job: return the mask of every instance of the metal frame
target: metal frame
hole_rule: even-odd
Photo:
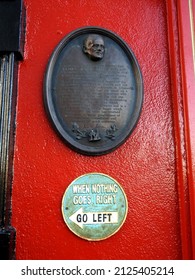
[[[23,2],[22,0],[17,0],[13,1],[6,1],[0,2],[0,259],[15,259],[15,241],[16,231],[11,225],[11,202],[13,167],[14,135],[17,89],[18,60],[23,58],[24,36],[24,20],[25,16]]]

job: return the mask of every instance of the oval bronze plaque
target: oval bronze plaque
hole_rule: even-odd
[[[136,59],[133,53],[126,43],[118,36],[112,32],[98,27],[86,27],[74,31],[63,39],[54,51],[49,63],[45,79],[45,89],[44,98],[47,111],[55,128],[69,146],[81,153],[89,155],[101,155],[112,151],[124,142],[132,132],[136,125],[140,115],[143,99],[143,85],[141,72]]]

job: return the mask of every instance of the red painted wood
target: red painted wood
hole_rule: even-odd
[[[188,187],[187,176],[186,158],[183,153],[185,145],[185,135],[183,117],[183,105],[182,86],[181,82],[180,61],[179,32],[177,26],[178,19],[177,6],[175,5],[175,1],[167,1],[168,28],[169,40],[170,74],[172,82],[173,114],[174,126],[175,140],[176,164],[176,173],[177,177],[176,179],[178,190],[180,213],[180,223],[182,246],[182,253],[183,259],[192,259],[192,247],[190,227],[189,226],[191,222],[190,219],[189,191]]]
[[[195,52],[195,46],[192,40],[192,32],[195,37],[194,31],[195,29],[195,23],[194,19],[195,15],[195,0],[189,1],[186,6],[186,1],[179,0],[179,15],[180,19],[179,23],[180,33],[181,62],[182,77],[183,87],[184,112],[185,143],[186,144],[187,158],[188,183],[190,199],[191,228],[192,234],[192,241],[193,259],[195,259],[195,108],[195,97],[194,93],[195,85],[195,56],[193,62],[193,47]],[[190,10],[191,12],[191,24],[190,21]],[[190,2],[193,3],[191,7]]]
[[[171,82],[166,5],[164,0],[98,1],[66,1],[42,0],[36,1],[26,0],[27,16],[27,29],[24,61],[20,66],[18,105],[13,190],[13,212],[12,223],[17,229],[17,242],[16,255],[18,259],[182,259],[182,253],[177,176],[178,166],[175,145],[175,124],[173,120],[173,108],[172,104],[173,90]],[[137,127],[125,144],[110,154],[97,157],[90,157],[77,154],[68,148],[56,134],[50,124],[45,112],[43,104],[43,79],[48,60],[54,48],[65,35],[77,28],[89,25],[93,25],[103,27],[114,31],[126,41],[135,53],[143,74],[145,96],[143,110]],[[108,239],[98,242],[88,242],[77,237],[65,226],[61,213],[61,199],[66,188],[76,177],[89,172],[103,172],[113,177],[123,186],[128,199],[129,209],[126,221],[118,233]]]

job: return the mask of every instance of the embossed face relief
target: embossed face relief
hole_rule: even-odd
[[[102,37],[98,35],[94,34],[90,35],[89,35],[84,42],[84,44],[83,49],[84,53],[88,54],[89,57],[93,60],[99,60],[103,58],[105,50],[104,41]]]

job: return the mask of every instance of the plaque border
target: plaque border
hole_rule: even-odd
[[[143,82],[142,74],[137,60],[132,50],[127,44],[120,36],[113,32],[107,29],[101,27],[93,26],[87,26],[75,30],[66,35],[59,43],[54,50],[49,60],[46,71],[44,79],[44,106],[54,128],[58,134],[65,142],[69,147],[79,153],[86,155],[93,156],[106,154],[112,152],[120,146],[127,140],[134,130],[138,122],[141,112],[143,104],[144,93]],[[64,47],[72,40],[78,36],[88,34],[93,33],[109,37],[118,44],[125,53],[132,64],[136,78],[137,84],[137,88],[139,92],[138,102],[136,102],[136,110],[134,110],[133,119],[127,131],[120,141],[110,141],[110,145],[106,145],[105,147],[98,147],[86,146],[80,143],[76,140],[64,130],[57,116],[54,105],[52,101],[51,86],[52,76],[54,67],[59,56]]]

